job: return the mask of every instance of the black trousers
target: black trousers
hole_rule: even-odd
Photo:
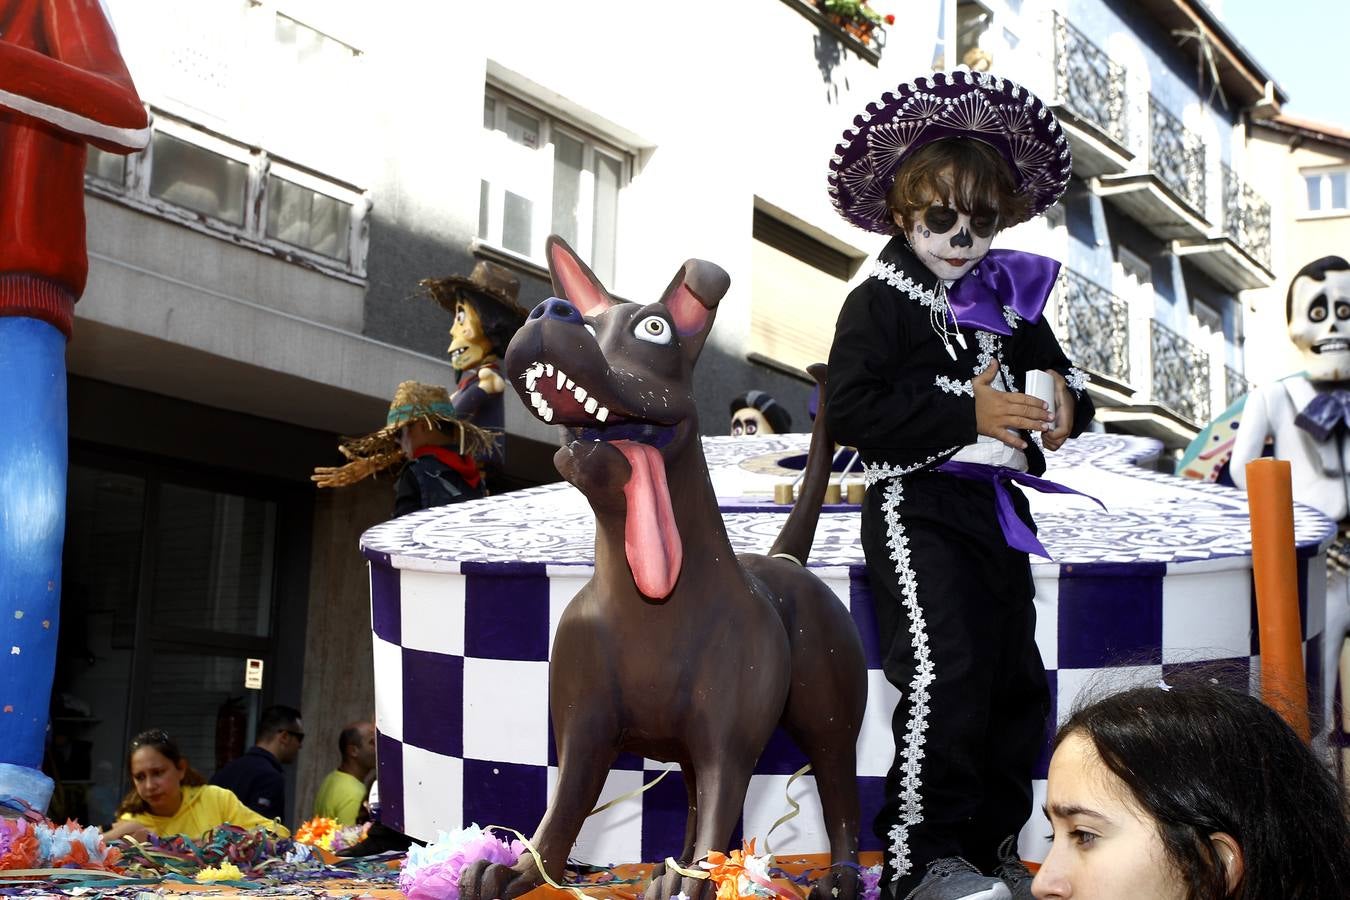
[[[997,521],[992,486],[940,473],[925,473],[877,484],[868,491],[861,522],[886,677],[902,694],[892,719],[897,752],[886,782],[887,798],[873,827],[887,849],[883,885],[900,876],[897,896],[902,897],[921,880],[929,862],[958,855],[987,873],[995,866],[998,843],[1019,831],[1032,811],[1031,777],[1046,734],[1049,705],[1047,680],[1035,637],[1034,589],[1027,554],[1009,548]],[[1031,522],[1025,499],[1016,488],[1010,488],[1019,516]]]

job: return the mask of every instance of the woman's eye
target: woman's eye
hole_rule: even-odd
[[[1069,831],[1069,836],[1078,846],[1086,848],[1091,846],[1098,836],[1094,833],[1077,829]]]
[[[669,324],[662,317],[653,315],[645,318],[638,323],[634,330],[634,335],[641,340],[663,345],[669,343],[672,335]]]
[[[959,215],[956,210],[946,207],[936,207],[928,207],[924,215],[924,223],[931,232],[938,234],[943,234],[949,231],[956,225]]]

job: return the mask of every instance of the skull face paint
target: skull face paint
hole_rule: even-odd
[[[1338,382],[1350,380],[1350,270],[1327,270],[1323,280],[1305,276],[1296,278],[1290,289],[1289,306],[1289,336],[1303,355],[1308,378],[1313,381]]]
[[[927,268],[944,281],[954,281],[969,272],[988,252],[997,228],[997,213],[991,210],[983,209],[967,213],[941,203],[935,203],[916,216],[907,236],[914,253]],[[895,213],[896,223],[904,228],[905,224],[900,214]]]

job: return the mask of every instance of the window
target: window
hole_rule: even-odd
[[[266,151],[244,146],[157,112],[149,149],[126,158],[90,148],[86,164],[86,186],[92,193],[275,254],[298,257],[331,271],[358,276],[364,275],[365,230],[362,226],[368,203],[356,189],[272,158]]]
[[[502,93],[490,89],[484,100],[484,148],[478,238],[531,259],[541,256],[547,235],[557,233],[572,245],[604,283],[613,284],[619,196],[628,179],[628,153]]]
[[[863,256],[851,256],[809,235],[758,208],[753,213],[753,236],[751,266],[751,352],[802,373],[810,364],[827,361],[838,312],[848,292],[848,281],[860,266]]]
[[[1342,167],[1334,169],[1304,170],[1302,174],[1305,182],[1307,209],[1308,213],[1335,214],[1342,214],[1350,212],[1350,167]]]

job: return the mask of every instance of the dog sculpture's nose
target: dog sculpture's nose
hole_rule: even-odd
[[[555,297],[551,297],[538,304],[531,312],[528,318],[532,320],[544,318],[558,320],[575,324],[583,324],[583,319],[578,310],[567,300]]]

